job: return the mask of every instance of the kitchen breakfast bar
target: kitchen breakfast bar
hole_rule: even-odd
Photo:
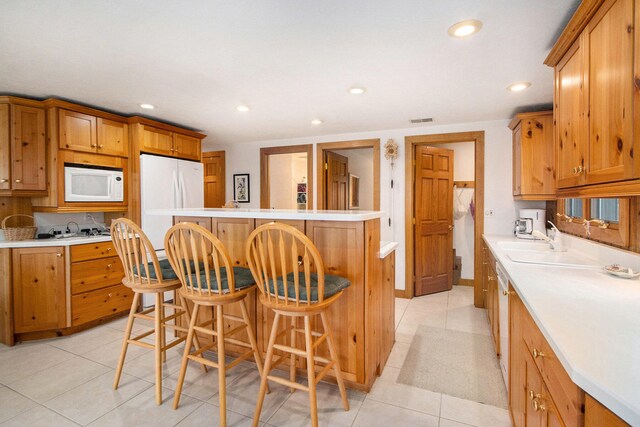
[[[395,281],[395,243],[380,244],[380,211],[299,211],[295,210],[187,208],[154,210],[147,212],[152,215],[165,215],[173,218],[173,223],[186,222],[196,223],[208,229],[225,245],[233,265],[246,266],[245,244],[250,233],[258,226],[274,221],[291,225],[306,234],[316,246],[322,257],[326,273],[346,277],[352,284],[330,309],[329,313],[342,371],[347,386],[369,392],[376,378],[383,370],[395,339],[394,299]],[[247,301],[259,348],[266,353],[273,312],[261,306],[255,289]],[[328,348],[319,348],[320,356],[328,356]],[[212,312],[206,311],[203,316],[211,316]],[[300,361],[300,370],[306,366]],[[235,314],[233,306],[229,314]]]

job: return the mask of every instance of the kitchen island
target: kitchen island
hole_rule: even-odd
[[[234,265],[246,266],[245,244],[250,233],[258,226],[273,221],[289,224],[303,232],[312,240],[323,258],[326,273],[347,277],[352,284],[329,310],[342,371],[348,386],[368,391],[384,367],[394,342],[394,249],[384,251],[381,258],[380,225],[381,212],[371,211],[302,211],[292,210],[199,208],[195,209],[168,209],[147,211],[152,215],[171,215],[174,222],[195,222],[207,228],[223,242]],[[257,299],[256,291],[248,298],[247,303],[257,335],[259,347],[265,354],[273,316],[271,311],[263,308]],[[320,349],[321,355],[328,354],[328,348]],[[300,369],[305,367],[301,360]],[[212,316],[208,311],[205,316]]]

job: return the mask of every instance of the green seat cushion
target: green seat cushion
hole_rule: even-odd
[[[325,274],[324,294],[324,299],[329,298],[351,285],[351,282],[346,278],[339,276]],[[310,284],[311,302],[318,302],[318,278],[317,273],[310,273]],[[306,287],[305,276],[303,272],[298,272],[299,282],[300,301],[307,301],[307,291]],[[294,273],[287,274],[287,290],[289,299],[295,299],[295,294]],[[278,296],[284,299],[284,282],[281,277],[277,278]],[[269,289],[271,294],[275,296],[275,291],[273,285],[273,281],[269,279]]]
[[[255,281],[249,269],[247,268],[234,266],[232,267],[235,280],[235,290],[237,291],[251,286],[255,284]],[[229,292],[228,280],[225,266],[220,269],[220,275],[222,291],[224,293]],[[211,290],[218,292],[218,284],[216,279],[215,270],[210,270]],[[200,273],[201,287],[204,290],[208,289],[206,279],[206,271],[202,270]],[[187,283],[195,288],[198,288],[197,276],[194,272],[191,276],[193,282]]]
[[[173,280],[177,279],[177,275],[171,266],[168,259],[159,259],[159,265],[161,272],[161,278],[164,280]],[[158,279],[158,275],[155,270],[153,262],[148,262],[149,270],[149,278],[156,280]],[[144,264],[140,264],[139,268],[141,277],[146,278],[146,270]],[[138,266],[133,266],[134,274],[138,275]]]

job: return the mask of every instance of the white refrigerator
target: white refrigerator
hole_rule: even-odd
[[[165,257],[164,244],[164,238],[167,231],[172,225],[172,216],[147,215],[146,212],[151,209],[194,208],[204,208],[204,190],[203,165],[198,162],[174,159],[146,154],[142,154],[140,161],[141,199],[141,226],[156,251],[159,258]],[[143,306],[149,306],[155,303],[153,294],[143,294]],[[165,300],[171,300],[174,292],[165,292]]]

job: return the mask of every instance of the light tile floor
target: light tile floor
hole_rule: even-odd
[[[189,367],[179,409],[174,411],[171,406],[182,354],[179,347],[170,350],[164,368],[163,405],[156,406],[153,382],[153,355],[149,350],[130,346],[120,387],[116,392],[111,388],[126,318],[73,336],[20,344],[11,348],[0,345],[0,426],[129,426],[133,425],[174,426],[215,426],[219,424],[217,372],[211,369],[206,375],[195,365]],[[485,310],[473,308],[473,288],[456,286],[452,291],[408,300],[396,299],[396,342],[384,371],[369,394],[349,390],[350,412],[343,411],[337,386],[321,383],[318,389],[319,422],[323,426],[423,426],[444,427],[469,426],[506,427],[511,425],[507,410],[426,390],[396,382],[417,326],[421,324],[475,333],[490,334]],[[257,371],[250,365],[240,365],[229,373],[227,381],[227,423],[231,426],[250,426],[259,384]],[[261,420],[264,426],[309,426],[308,394],[301,392],[289,393],[288,388],[273,384],[263,407]]]

